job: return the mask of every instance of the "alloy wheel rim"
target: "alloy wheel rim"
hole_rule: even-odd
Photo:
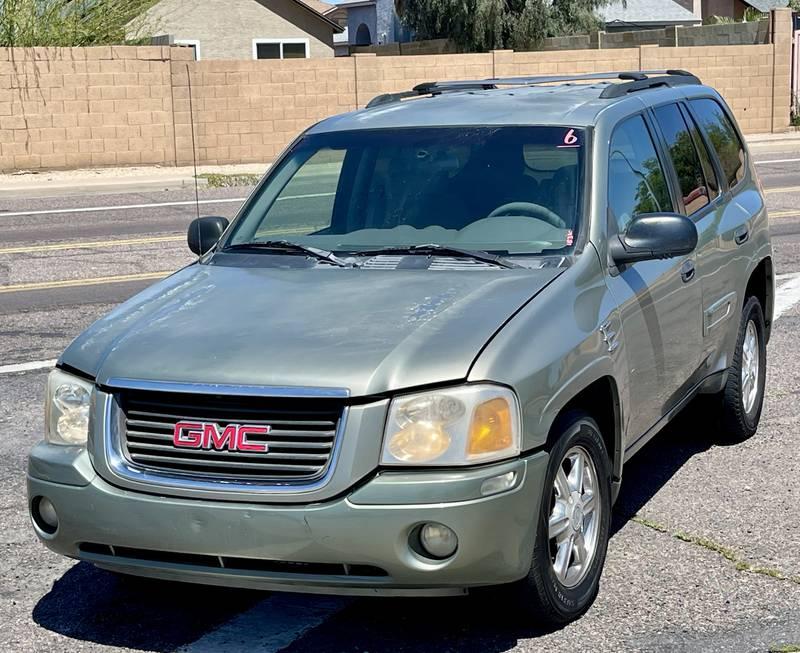
[[[745,411],[748,415],[752,412],[755,406],[759,389],[760,352],[759,348],[758,333],[754,322],[750,320],[747,324],[742,350],[741,381],[741,389],[743,406]]]
[[[562,460],[554,480],[548,524],[548,534],[550,557],[553,571],[560,584],[567,588],[573,588],[583,581],[592,565],[597,551],[601,513],[600,488],[596,467],[591,457],[583,447],[575,446],[568,451]]]

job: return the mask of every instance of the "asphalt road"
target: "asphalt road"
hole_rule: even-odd
[[[614,520],[614,530],[599,599],[583,619],[561,630],[546,632],[471,599],[324,599],[120,579],[92,567],[52,555],[37,542],[28,524],[24,488],[26,454],[42,433],[42,395],[46,369],[10,373],[7,366],[54,359],[86,325],[163,274],[191,261],[183,233],[195,213],[191,191],[0,200],[0,433],[0,651],[275,651],[327,653],[342,651],[571,651],[578,648],[596,651],[763,651],[800,642],[800,522],[795,515],[800,497],[797,405],[800,392],[800,351],[796,334],[800,325],[800,305],[788,305],[800,277],[800,145],[797,151],[756,149],[759,165],[771,212],[777,265],[787,309],[776,324],[769,348],[768,392],[760,430],[750,442],[735,446],[720,446],[699,405],[691,407],[630,462]],[[202,192],[203,213],[232,217],[248,188]]]

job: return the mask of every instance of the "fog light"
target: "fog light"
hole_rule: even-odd
[[[39,528],[47,534],[54,534],[59,526],[59,521],[55,507],[50,500],[44,497],[39,497],[33,501],[32,511],[34,520]]]
[[[481,493],[483,496],[487,496],[499,493],[510,489],[515,485],[517,477],[516,471],[512,471],[501,475],[487,479],[481,484]]]
[[[427,523],[420,529],[420,543],[423,549],[430,557],[438,559],[444,559],[450,557],[455,553],[458,543],[456,534],[449,527],[436,523]]]

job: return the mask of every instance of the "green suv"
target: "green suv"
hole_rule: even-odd
[[[28,492],[33,528],[49,549],[115,572],[211,584],[317,593],[411,596],[463,594],[483,586],[543,621],[562,623],[582,615],[597,594],[608,542],[612,507],[624,476],[625,463],[697,394],[712,395],[724,437],[739,441],[755,433],[761,413],[774,292],[772,249],[763,191],[731,112],[717,93],[683,70],[430,83],[405,93],[380,96],[362,110],[328,118],[302,134],[278,159],[232,223],[214,216],[193,222],[188,239],[197,261],[124,303],[79,336],[62,355],[47,384],[45,438],[29,455]]]

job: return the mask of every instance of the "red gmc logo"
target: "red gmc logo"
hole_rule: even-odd
[[[271,431],[271,426],[259,426],[232,424],[222,427],[216,423],[194,422],[179,422],[174,426],[173,443],[174,447],[224,451],[236,451],[265,453],[269,450],[267,443],[248,442],[248,436],[255,435],[266,435]]]

